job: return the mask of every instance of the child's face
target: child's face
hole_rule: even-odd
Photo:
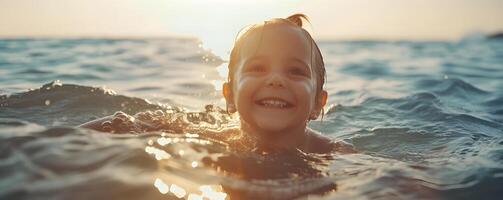
[[[317,83],[315,71],[311,65],[311,44],[300,29],[287,25],[273,25],[255,33],[251,33],[241,47],[241,52],[231,88],[224,86],[224,94],[228,103],[234,104],[243,122],[256,131],[265,132],[286,132],[305,128],[307,121],[314,112],[319,112],[326,100],[326,91],[321,92],[320,99],[316,99]]]

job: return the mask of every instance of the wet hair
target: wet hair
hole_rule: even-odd
[[[228,66],[228,82],[231,88],[233,87],[234,76],[237,68],[237,64],[239,60],[241,49],[243,44],[246,40],[252,33],[259,32],[260,36],[260,43],[262,39],[263,32],[267,25],[284,25],[291,26],[299,28],[305,36],[308,41],[310,41],[311,57],[311,65],[314,69],[316,75],[317,83],[317,92],[316,97],[318,97],[323,89],[323,86],[325,82],[326,75],[323,58],[321,52],[316,43],[309,33],[303,27],[303,19],[308,22],[309,21],[306,15],[298,13],[290,16],[286,18],[277,18],[266,21],[263,23],[250,25],[244,28],[239,32],[237,36],[233,47],[231,51]]]

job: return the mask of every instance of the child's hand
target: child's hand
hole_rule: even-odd
[[[117,112],[113,115],[111,120],[108,120],[101,123],[101,130],[106,131],[104,132],[121,133],[132,131],[135,129],[135,123],[136,119],[133,117],[123,112],[119,111],[120,112]]]
[[[98,131],[116,133],[139,132],[146,131],[154,129],[153,125],[147,121],[139,119],[120,111],[118,111],[113,115],[94,120],[81,125],[78,127],[93,129]]]
[[[353,153],[358,153],[358,152],[354,147],[353,145],[348,143],[341,140],[340,141],[336,141],[332,142],[333,150],[340,153],[350,154]]]

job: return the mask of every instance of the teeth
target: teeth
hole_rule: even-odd
[[[283,108],[287,106],[287,103],[283,101],[277,100],[263,100],[259,102],[261,103],[261,104],[265,106],[272,107],[276,107]]]

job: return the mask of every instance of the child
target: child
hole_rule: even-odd
[[[323,88],[325,77],[325,71],[323,59],[320,50],[308,32],[302,28],[302,19],[308,19],[302,14],[296,14],[284,19],[280,18],[267,21],[261,24],[252,25],[246,30],[239,34],[230,55],[228,81],[223,84],[223,95],[226,101],[227,111],[231,113],[239,112],[240,120],[240,129],[221,131],[220,136],[229,135],[242,135],[242,140],[253,141],[255,150],[266,151],[301,150],[305,152],[324,153],[336,150],[349,152],[353,151],[351,147],[341,143],[335,143],[328,138],[317,133],[307,127],[307,121],[317,119],[322,113],[323,108],[327,100],[327,93]],[[144,130],[153,130],[150,123],[137,122],[129,116],[120,113],[116,116],[122,116],[123,121],[130,122],[125,124],[148,127]],[[100,127],[96,125],[106,120],[102,119],[95,122],[87,123],[81,126],[101,130],[112,130],[112,121]]]
[[[302,28],[302,18],[307,19],[303,14],[297,14],[284,19],[275,19],[252,26],[239,36],[231,52],[229,63],[229,70],[228,81],[223,86],[223,94],[227,103],[227,110],[231,113],[238,111],[241,122],[241,130],[247,135],[254,137],[262,148],[275,149],[285,149],[296,148],[309,152],[324,152],[330,149],[331,143],[329,139],[318,134],[307,128],[307,121],[318,118],[327,99],[327,92],[323,90],[325,75],[324,65],[321,53],[316,44],[307,31]]]

